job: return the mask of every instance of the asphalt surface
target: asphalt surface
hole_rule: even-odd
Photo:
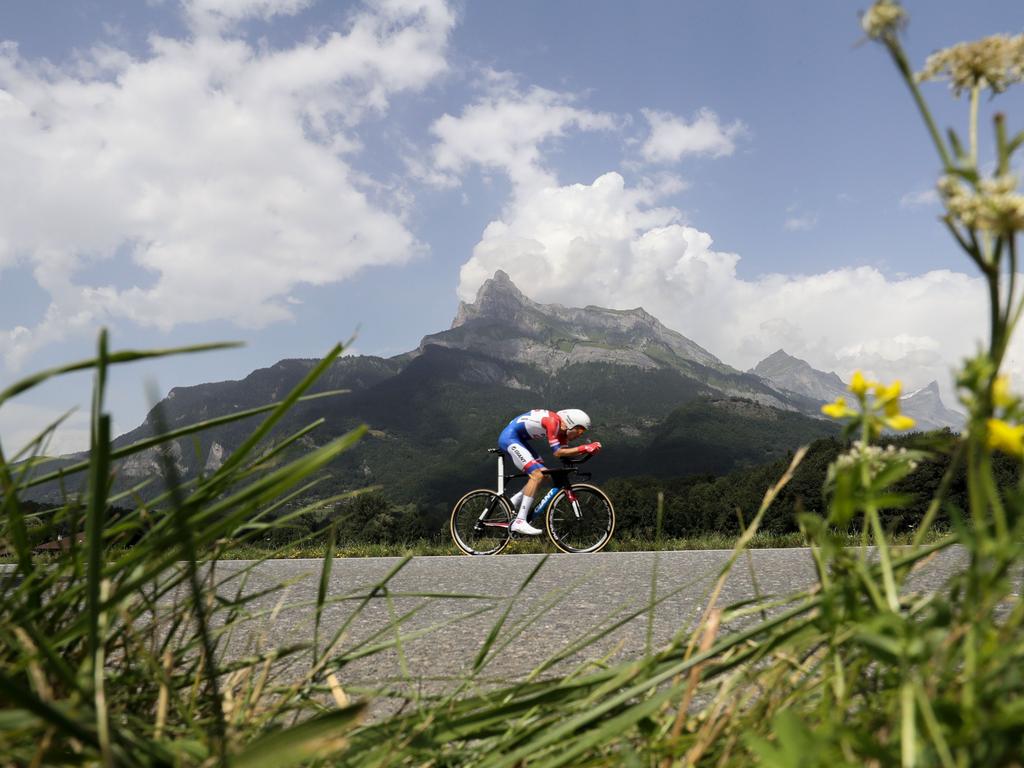
[[[650,553],[602,553],[587,555],[506,555],[488,558],[430,557],[413,558],[387,582],[387,592],[379,590],[368,600],[363,599],[402,561],[397,558],[335,559],[321,626],[321,644],[328,642],[351,617],[333,653],[357,655],[370,645],[401,640],[401,651],[396,646],[351,661],[338,674],[343,686],[352,691],[388,688],[399,695],[444,689],[467,675],[492,629],[507,610],[507,617],[485,662],[474,677],[475,685],[492,685],[525,677],[546,659],[569,650],[568,657],[551,666],[545,674],[565,673],[602,659],[617,661],[635,658],[670,641],[674,634],[695,625],[730,552],[717,550]],[[229,651],[233,655],[312,639],[321,562],[316,560],[280,560],[261,563],[248,575],[245,590],[253,593],[282,583],[286,590],[255,599],[250,607],[255,614],[249,634],[234,633]],[[782,596],[810,586],[815,580],[811,557],[807,549],[750,550],[733,567],[717,604],[723,606],[763,595]],[[909,588],[917,592],[935,589],[964,561],[961,550],[942,551],[911,577]],[[222,578],[251,566],[246,561],[222,561],[217,568]],[[595,638],[585,649],[571,649],[581,635]],[[649,615],[653,573],[659,602]],[[231,581],[223,589],[234,593],[238,581]]]

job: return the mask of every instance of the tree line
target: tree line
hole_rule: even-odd
[[[792,459],[792,454],[772,462],[738,470],[725,475],[687,475],[684,465],[674,477],[635,476],[596,480],[614,501],[618,533],[638,538],[655,538],[659,533],[657,514],[659,493],[664,498],[660,535],[666,537],[686,537],[711,533],[737,534],[758,509],[766,490],[778,481]],[[327,511],[315,513],[297,521],[294,535],[324,530],[333,523],[340,543],[396,543],[447,538],[450,505],[443,503],[394,502],[384,489],[357,494]],[[882,518],[893,532],[911,531],[922,518],[951,461],[957,437],[948,430],[890,437],[881,444],[925,452],[925,457],[914,472],[893,489],[903,500],[902,506],[885,510]],[[813,441],[804,459],[763,519],[761,531],[780,534],[798,531],[797,512],[824,514],[827,508],[825,485],[828,467],[850,443],[831,436]],[[949,515],[966,508],[966,478],[962,468],[951,482],[946,504],[939,513],[939,525],[950,525]],[[999,485],[1011,487],[1019,478],[1018,464],[1010,458],[996,456],[995,464]]]

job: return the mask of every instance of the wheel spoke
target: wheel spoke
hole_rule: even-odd
[[[510,506],[505,499],[492,491],[481,489],[467,494],[458,502],[453,510],[450,522],[451,535],[457,546],[466,554],[477,555],[495,554],[503,549],[509,542],[509,526],[512,520]]]
[[[546,517],[549,537],[558,548],[566,552],[596,552],[605,546],[612,535],[615,521],[613,507],[607,496],[595,486],[580,484],[571,487],[576,500],[570,501],[566,493],[562,492],[553,500]]]

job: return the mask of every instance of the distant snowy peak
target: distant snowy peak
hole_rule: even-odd
[[[800,395],[819,402],[832,402],[838,397],[850,397],[848,386],[833,372],[826,373],[815,369],[807,362],[789,355],[780,349],[757,364],[751,371],[782,393]],[[926,386],[901,396],[901,411],[916,420],[917,429],[930,430],[948,427],[957,431],[962,429],[965,421],[965,415],[945,406],[941,398],[938,383],[933,381]]]
[[[913,398],[934,397],[941,400],[937,381],[932,381],[927,385],[912,392],[906,393],[901,396],[901,401],[909,400]]]

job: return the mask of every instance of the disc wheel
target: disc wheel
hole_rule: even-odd
[[[567,490],[560,491],[550,503],[545,519],[548,536],[559,550],[569,553],[590,553],[599,551],[608,543],[614,530],[615,520],[614,510],[610,499],[596,486],[585,484],[574,484],[570,489],[576,501],[571,500]]]
[[[490,555],[500,553],[510,542],[510,532],[509,527],[513,519],[511,504],[505,497],[485,488],[469,492],[457,502],[452,512],[450,522],[450,532],[455,543],[463,553],[470,555]]]

